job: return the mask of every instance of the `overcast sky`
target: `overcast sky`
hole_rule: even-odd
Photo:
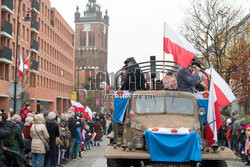
[[[121,68],[125,59],[132,56],[139,62],[142,61],[149,60],[149,56],[156,55],[158,59],[162,59],[163,51],[163,25],[164,21],[170,25],[178,31],[182,23],[184,15],[184,10],[190,7],[191,0],[97,0],[97,3],[101,4],[101,9],[103,12],[108,8],[108,14],[110,17],[109,38],[108,63],[108,72],[114,72]],[[70,25],[74,30],[74,13],[78,4],[82,15],[88,0],[50,0],[52,6],[56,8]],[[245,14],[250,12],[250,0],[228,0],[232,5],[238,7],[242,7],[245,12]]]

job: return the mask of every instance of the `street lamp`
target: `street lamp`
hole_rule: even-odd
[[[14,89],[14,109],[13,113],[16,114],[16,97],[17,99],[16,95],[17,97],[17,77],[18,79],[17,74],[17,69],[18,53],[18,44],[19,28],[19,23],[20,25],[19,19],[20,5],[23,0],[18,0],[18,6],[17,21],[17,27],[16,42],[16,53],[15,68],[15,74]],[[26,24],[27,23],[29,22],[27,21],[31,21],[31,20],[28,14],[27,14],[24,20]],[[28,12],[30,11],[25,11]]]

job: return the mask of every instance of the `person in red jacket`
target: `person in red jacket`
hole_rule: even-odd
[[[33,123],[33,117],[28,117],[25,119],[24,128],[22,130],[23,136],[24,134],[25,148],[25,153],[28,160],[31,160],[31,143],[32,139],[30,135],[30,130]]]
[[[231,132],[230,134],[231,128],[231,119],[227,119],[227,124],[228,130],[226,136],[226,138],[228,145],[229,148],[232,149],[232,146],[231,143],[232,145],[231,140]]]
[[[27,116],[27,114],[31,111],[30,108],[30,104],[26,103],[24,109],[23,107],[20,111],[20,112],[21,119],[24,123]]]

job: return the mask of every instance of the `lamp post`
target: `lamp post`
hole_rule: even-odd
[[[18,79],[17,75],[18,77],[17,73],[17,69],[18,53],[18,44],[19,28],[19,23],[20,25],[19,19],[20,5],[23,0],[18,0],[18,6],[17,21],[17,26],[16,41],[16,52],[15,67],[15,74],[14,89],[14,109],[13,113],[16,114],[16,100],[17,96],[16,98],[17,94],[17,82],[18,84],[17,79]],[[27,14],[24,20],[27,23],[31,20],[28,14]]]

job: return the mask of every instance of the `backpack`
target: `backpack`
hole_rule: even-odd
[[[15,123],[14,125],[11,129],[11,131],[10,136],[4,139],[3,140],[3,145],[6,146],[13,146],[14,145],[15,137],[15,129],[17,125]]]

